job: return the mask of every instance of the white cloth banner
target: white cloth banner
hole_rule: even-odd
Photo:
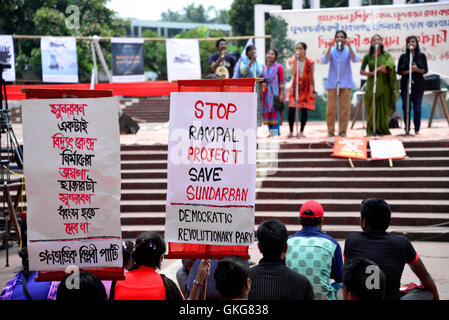
[[[3,70],[3,79],[8,82],[16,81],[15,68],[15,63],[14,48],[13,39],[11,35],[0,35],[0,62],[6,64],[10,64],[12,68]]]
[[[170,94],[170,129],[168,151],[168,177],[166,211],[165,240],[169,242],[221,245],[249,245],[253,242],[256,170],[256,138],[257,122],[256,93],[184,92]]]
[[[27,199],[28,250],[31,270],[53,270],[64,269],[71,264],[80,267],[122,267],[122,257],[120,211],[121,178],[120,173],[120,146],[118,113],[119,107],[118,97],[86,99],[36,99],[23,101],[24,170]]]
[[[270,12],[271,16],[282,19],[287,25],[286,35],[272,35],[283,37],[287,40],[292,40],[294,44],[304,41],[307,45],[307,56],[317,61],[315,68],[315,83],[317,92],[321,94],[324,92],[324,78],[327,78],[329,66],[328,64],[321,64],[321,59],[327,51],[330,40],[334,39],[336,30],[344,30],[360,58],[360,62],[352,63],[352,70],[356,88],[360,88],[360,66],[364,56],[369,50],[371,37],[375,34],[381,34],[385,50],[389,52],[397,62],[401,54],[406,52],[406,38],[411,35],[417,36],[421,51],[425,53],[427,58],[429,73],[437,73],[449,77],[449,3],[434,3],[436,4],[388,5],[327,9],[287,10]],[[295,48],[290,48],[293,56]],[[289,72],[287,67],[285,72]]]
[[[144,65],[144,38],[111,38],[112,56],[112,82],[116,83],[121,82],[145,82]]]
[[[77,60],[76,39],[73,37],[42,37],[41,42],[42,77],[43,82],[53,82],[74,83],[78,82],[78,69]]]
[[[201,69],[199,45],[198,39],[166,39],[166,47],[167,69],[168,81],[191,79],[201,79]]]

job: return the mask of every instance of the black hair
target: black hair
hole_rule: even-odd
[[[343,34],[345,39],[347,38],[347,33],[343,30],[337,30],[334,37],[335,39],[339,33],[342,33]]]
[[[225,41],[225,42],[227,41],[223,38],[221,38],[217,40],[216,43],[216,48],[218,49],[219,44],[221,41]]]
[[[216,288],[222,296],[224,298],[229,299],[242,297],[242,292],[247,280],[249,276],[249,266],[248,261],[239,256],[235,255],[230,255],[223,258],[218,261],[214,273],[214,277],[216,284]]]
[[[382,41],[382,37],[378,34],[376,34],[371,37],[370,45],[369,54],[371,57],[374,53],[375,47],[372,46],[372,41],[376,36],[380,38]],[[384,47],[383,42],[380,46],[380,53],[381,55],[384,51]]]
[[[84,270],[80,270],[73,274],[67,274],[59,283],[56,295],[56,300],[61,301],[70,301],[68,302],[77,301],[103,301],[107,300],[107,296],[105,288],[103,284],[99,278],[91,273]],[[73,288],[68,288],[67,286],[71,287],[72,283],[71,284],[72,279],[68,277],[74,277],[74,276],[79,278],[79,284],[74,278]]]
[[[367,222],[369,229],[376,231],[384,231],[388,229],[391,219],[391,209],[385,200],[376,198],[368,198],[363,200],[361,204],[361,218]]]
[[[306,52],[307,48],[307,44],[303,42],[299,42],[296,44],[296,48],[299,46],[297,45],[301,45]]]
[[[361,257],[357,257],[347,261],[343,267],[343,282],[346,291],[351,293],[358,300],[363,300],[367,301],[371,300],[384,300],[385,296],[386,280],[386,276],[376,263],[368,259]],[[379,278],[375,279],[376,275],[376,271]],[[370,280],[374,280],[374,283]]]
[[[138,236],[135,243],[135,248],[131,255],[135,263],[135,269],[142,265],[161,269],[160,268],[160,257],[164,254],[166,250],[166,246],[164,241],[158,233],[154,232],[144,232]]]
[[[278,51],[276,49],[272,48],[271,48],[267,51],[270,52],[268,51],[273,51],[273,52],[275,55],[275,62],[277,60],[278,56]]]
[[[125,266],[131,258],[131,254],[134,248],[134,244],[132,241],[126,240],[128,241],[124,241],[122,245],[123,264]]]
[[[310,218],[300,217],[299,220],[300,224],[305,227],[310,226],[316,227],[322,223],[322,218],[314,217],[316,218]]]
[[[408,57],[410,53],[410,50],[408,44],[408,43],[410,39],[415,39],[416,43],[416,48],[414,49],[415,53],[416,54],[420,52],[419,41],[417,37],[413,35],[408,37],[407,36],[406,43],[406,53]]]
[[[285,226],[281,221],[277,220],[266,220],[260,224],[257,230],[257,238],[259,243],[259,247],[264,257],[269,258],[280,258],[281,255],[287,243],[288,235],[287,230]]]
[[[252,50],[256,50],[256,47],[253,45],[249,45],[248,47],[247,45],[245,52],[248,57],[248,52]]]

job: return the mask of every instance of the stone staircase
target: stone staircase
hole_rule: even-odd
[[[170,101],[168,97],[159,97],[157,98],[152,98],[124,99],[120,100],[121,110],[122,111],[139,123],[156,122],[167,122],[169,119],[169,111]]]
[[[315,199],[323,205],[325,212],[325,222],[323,230],[338,239],[344,239],[350,232],[360,232],[360,202],[367,197],[377,197],[385,199],[392,207],[392,219],[389,231],[406,235],[410,240],[449,241],[449,140],[428,142],[404,142],[408,159],[394,160],[391,168],[388,161],[353,160],[354,168],[350,166],[348,159],[331,158],[332,145],[325,143],[291,143],[285,144],[271,143],[267,146],[259,142],[258,149],[256,207],[255,222],[256,226],[264,220],[279,219],[285,223],[290,234],[298,231],[298,214],[300,205],[306,200]],[[167,166],[167,146],[160,145],[130,146],[123,146],[121,148],[122,187],[121,210],[122,232],[124,238],[135,238],[140,232],[149,231],[164,232]]]

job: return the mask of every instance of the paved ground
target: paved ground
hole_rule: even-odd
[[[449,272],[447,268],[449,264],[449,247],[448,243],[442,242],[413,242],[414,247],[421,257],[429,272],[435,280],[442,298],[449,299]],[[168,123],[141,124],[141,130],[135,135],[121,135],[121,144],[168,144]],[[427,121],[423,121],[420,135],[409,137],[400,137],[405,141],[412,140],[416,141],[429,140],[445,140],[449,139],[449,130],[448,121],[439,119],[432,122],[432,128],[427,128]],[[5,253],[5,249],[0,249],[0,288],[3,288],[6,283],[21,267],[21,263],[17,253],[17,247],[16,245],[10,249],[9,262],[9,267],[5,266],[6,260]],[[325,123],[321,122],[311,122],[307,124],[305,132],[306,137],[298,140],[305,143],[314,143],[324,141],[331,141],[333,138],[327,138],[327,132]],[[172,279],[176,279],[176,271],[181,265],[181,260],[165,260],[162,265],[162,272]],[[288,125],[284,124],[281,129],[281,136],[269,139],[281,143],[290,143],[299,141],[295,138],[287,139],[288,131]],[[353,136],[357,137],[364,136],[366,131],[363,127],[363,123],[357,122],[354,127],[354,130],[348,130],[348,136]],[[407,265],[404,271],[402,282],[404,284],[411,282],[419,282]],[[261,256],[254,243],[250,248],[251,261],[258,262]],[[13,129],[20,144],[22,140],[22,132],[20,124],[13,124]],[[258,129],[258,139],[264,139],[268,134],[268,129],[264,126]],[[395,136],[403,133],[404,129],[392,129],[392,135]],[[344,247],[344,240],[340,240],[341,247]]]

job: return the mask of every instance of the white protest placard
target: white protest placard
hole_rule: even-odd
[[[170,128],[168,152],[168,177],[166,211],[165,238],[167,242],[219,245],[234,245],[247,246],[253,243],[256,170],[256,138],[257,122],[256,93],[218,92],[183,92],[170,94]]]
[[[201,79],[201,65],[200,58],[199,43],[197,39],[166,39],[166,46],[167,70],[168,81],[191,79]]]
[[[43,82],[55,82],[74,83],[78,82],[77,50],[76,45],[76,38],[72,37],[41,37],[41,44],[42,75]]]
[[[3,72],[3,79],[7,82],[11,82],[16,80],[15,73],[15,63],[14,48],[13,39],[11,35],[0,35],[0,62],[5,64],[9,64],[12,68],[4,69]]]
[[[369,141],[371,156],[371,160],[393,159],[397,159],[406,158],[406,153],[402,141],[398,139],[370,139]]]
[[[28,251],[31,270],[64,270],[70,265],[81,267],[122,267],[122,259],[120,208],[121,183],[120,168],[120,145],[118,113],[119,109],[118,97],[102,98],[40,99],[23,100],[24,173],[27,198],[27,219]]]

